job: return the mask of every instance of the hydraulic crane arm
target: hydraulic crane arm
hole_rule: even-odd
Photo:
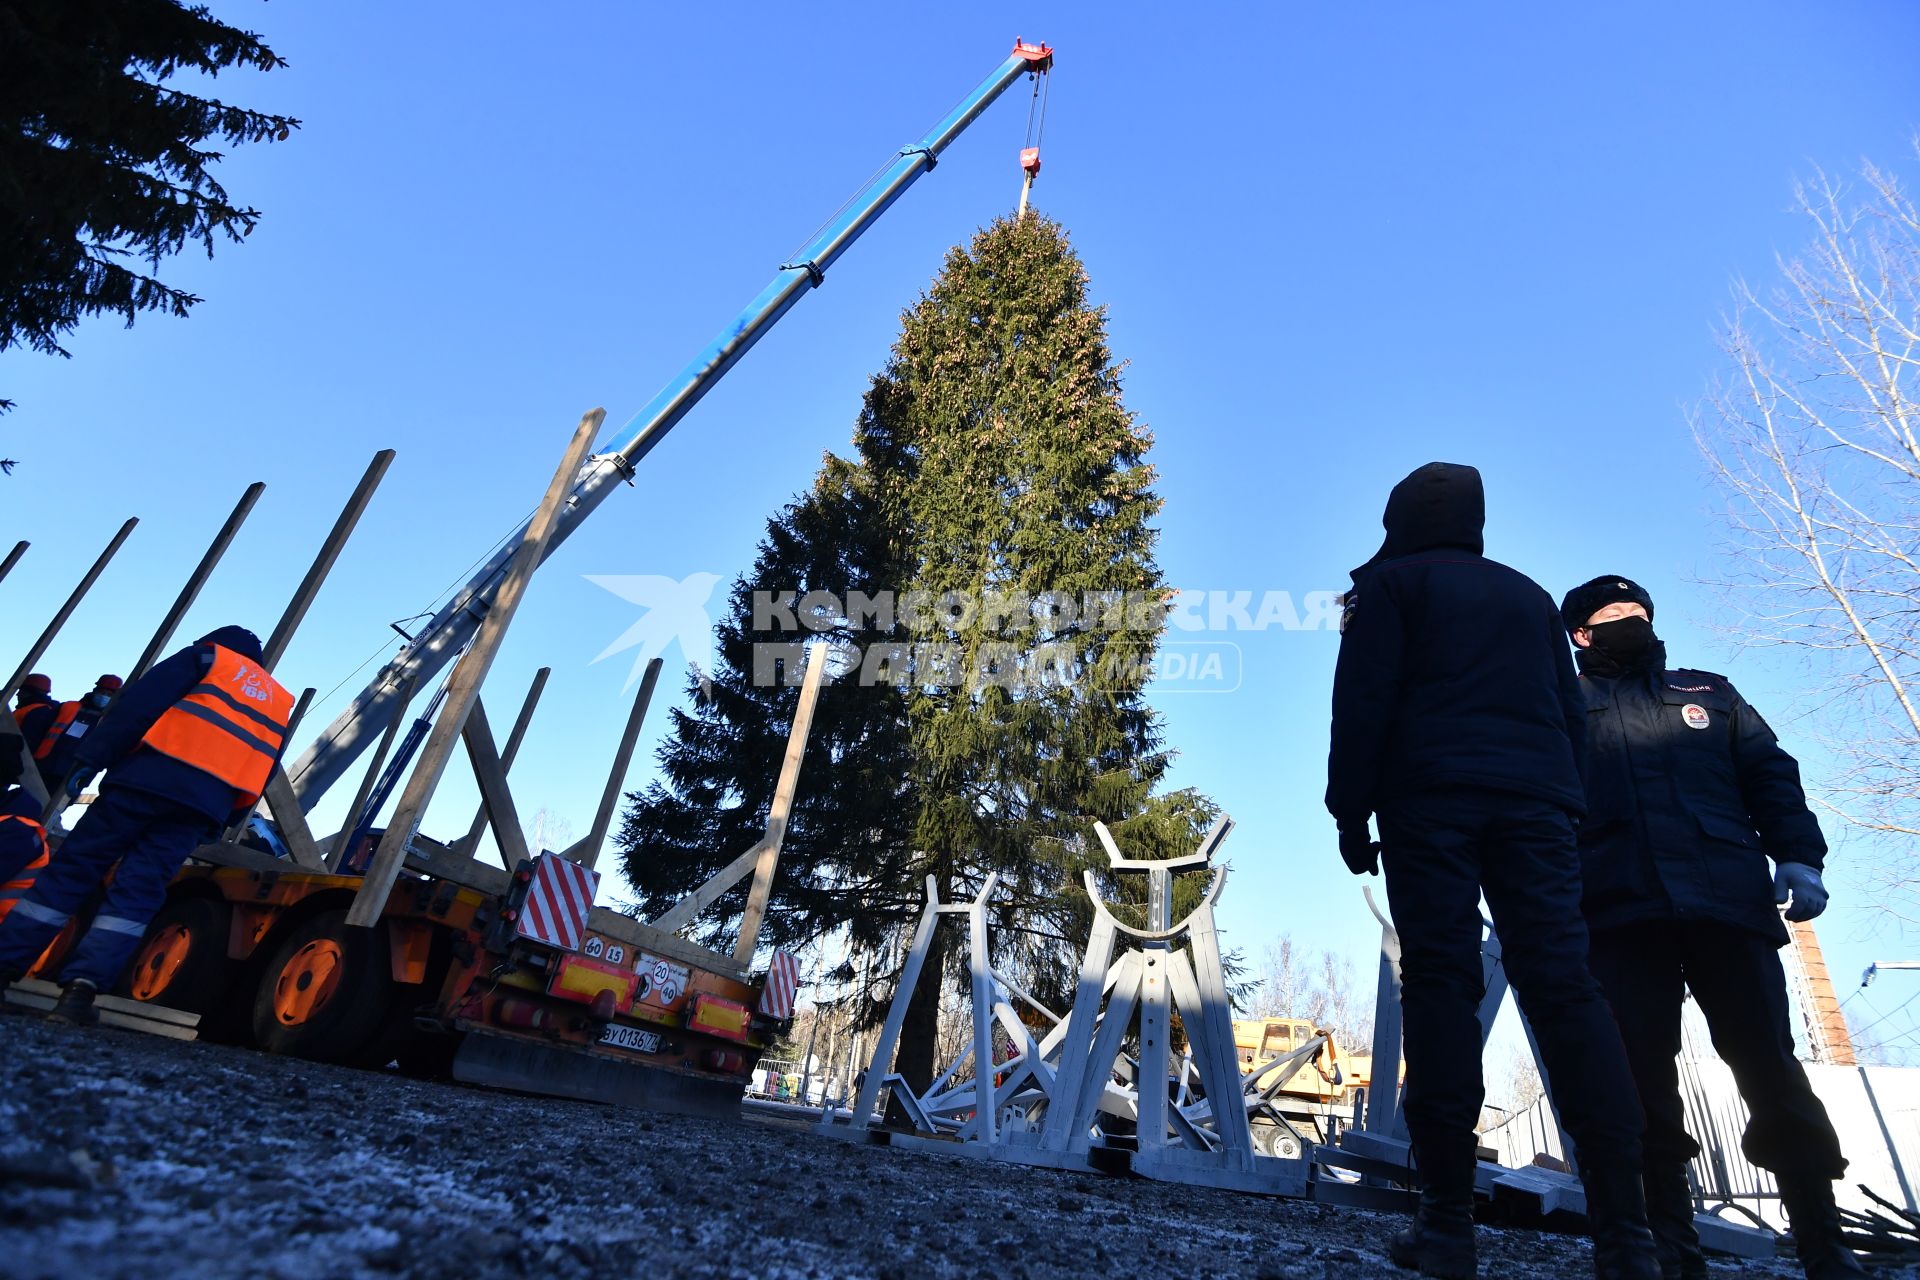
[[[924,173],[933,168],[939,155],[1021,75],[1050,70],[1052,49],[1017,41],[1009,57],[920,141],[908,146],[786,264],[756,298],[627,424],[620,437],[584,464],[546,550],[549,556],[621,481],[632,479],[635,467],[763,335],[808,292],[823,282],[825,271]],[[423,688],[471,638],[491,601],[519,538],[513,537],[459,589],[287,771],[303,809],[310,810],[399,711],[399,690],[410,685]]]

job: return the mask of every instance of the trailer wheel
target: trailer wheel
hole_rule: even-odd
[[[225,902],[191,896],[175,897],[165,903],[150,925],[133,960],[115,990],[130,999],[208,1016],[219,1008],[236,972],[227,955],[232,910]]]
[[[256,1043],[265,1050],[319,1061],[344,1062],[360,1052],[378,1029],[387,1006],[390,970],[384,921],[369,929],[347,927],[343,908],[313,916],[284,939],[263,972],[253,1002],[253,1026]]]

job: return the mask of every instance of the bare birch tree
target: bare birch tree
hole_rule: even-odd
[[[1865,163],[1856,185],[1819,175],[1795,187],[1795,207],[1812,234],[1802,254],[1779,260],[1780,279],[1767,291],[1742,285],[1722,342],[1730,365],[1694,423],[1696,438],[1724,495],[1735,566],[1728,581],[1745,644],[1785,650],[1804,669],[1812,694],[1806,724],[1834,760],[1830,774],[1809,777],[1811,795],[1851,827],[1874,835],[1872,864],[1910,917],[1920,903],[1920,880],[1905,846],[1920,830],[1920,405],[1913,386],[1920,375],[1920,215],[1895,174]]]
[[[1358,987],[1353,962],[1329,949],[1312,956],[1299,947],[1289,933],[1282,933],[1267,944],[1255,977],[1257,982],[1250,1006],[1252,1016],[1264,1018],[1299,1018],[1332,1031],[1343,1050],[1366,1048],[1371,1042],[1373,1025],[1372,990]]]

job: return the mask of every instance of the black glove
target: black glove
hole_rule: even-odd
[[[1372,840],[1366,823],[1362,821],[1356,825],[1342,824],[1339,829],[1339,852],[1350,871],[1356,875],[1378,875],[1380,844]]]

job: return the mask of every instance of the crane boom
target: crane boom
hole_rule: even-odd
[[[1051,47],[1017,42],[1008,58],[921,140],[908,146],[788,262],[782,265],[771,282],[622,429],[622,434],[583,465],[546,550],[549,556],[623,480],[631,480],[636,466],[762,336],[808,292],[823,282],[825,271],[924,173],[934,167],[940,153],[1020,76],[1051,69]],[[303,810],[310,810],[399,711],[399,690],[428,681],[456,655],[477,629],[520,539],[512,536],[435,614],[287,771]]]

